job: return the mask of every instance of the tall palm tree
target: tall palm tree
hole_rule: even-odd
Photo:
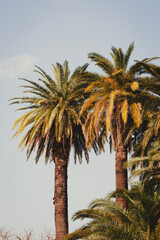
[[[68,63],[66,60],[63,65],[57,63],[53,68],[54,80],[39,67],[36,70],[40,75],[39,83],[25,79],[22,79],[28,84],[21,87],[28,89],[23,92],[29,94],[29,96],[13,98],[11,104],[28,104],[22,107],[17,110],[27,110],[27,112],[17,119],[13,125],[13,129],[16,128],[14,136],[18,136],[21,132],[26,131],[19,145],[20,148],[27,148],[26,153],[28,159],[33,151],[36,150],[35,162],[37,163],[44,152],[45,152],[45,162],[47,163],[49,159],[55,163],[55,186],[54,194],[55,214],[56,236],[56,240],[62,240],[64,236],[68,233],[68,207],[67,184],[67,170],[70,151],[72,146],[74,148],[75,156],[75,162],[77,155],[81,163],[83,151],[88,162],[88,155],[86,147],[85,140],[78,115],[81,105],[84,100],[84,93],[79,87],[80,74],[86,70],[88,64],[77,68],[71,76],[69,77],[70,72],[68,67]]]
[[[102,129],[106,128],[106,135],[110,134],[111,142],[114,147],[116,154],[115,158],[116,164],[116,190],[127,189],[128,184],[127,177],[127,170],[122,166],[127,160],[127,153],[132,143],[132,134],[130,134],[126,144],[124,140],[127,131],[130,133],[130,127],[134,125],[133,129],[140,127],[142,121],[143,103],[150,95],[150,100],[156,96],[151,95],[148,90],[147,92],[141,83],[145,79],[141,76],[144,72],[142,68],[141,62],[136,62],[136,63],[127,69],[129,60],[134,47],[133,42],[129,47],[126,53],[123,53],[122,48],[118,49],[113,46],[111,54],[114,64],[108,59],[97,53],[90,53],[89,58],[104,71],[104,77],[97,76],[97,80],[90,84],[85,91],[91,94],[88,100],[84,104],[81,111],[81,114],[87,113],[87,117],[84,126],[84,133],[89,146],[92,146],[92,141],[102,133]],[[117,199],[117,203],[126,207],[125,199]],[[153,59],[144,59],[142,62],[148,62]]]

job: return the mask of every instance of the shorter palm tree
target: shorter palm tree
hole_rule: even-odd
[[[132,186],[130,190],[120,190],[111,194],[108,198],[104,199],[99,199],[94,201],[90,204],[89,208],[76,212],[73,217],[73,220],[80,219],[80,220],[87,219],[91,220],[86,224],[77,230],[70,234],[65,237],[65,240],[87,239],[116,240],[122,239],[129,240],[155,240],[160,239],[160,197],[155,191],[151,191],[151,189],[144,188],[143,184],[140,182],[137,184]],[[126,210],[116,204],[111,198],[115,198],[117,197],[124,198],[128,205],[128,209]]]

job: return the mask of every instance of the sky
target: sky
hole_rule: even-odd
[[[15,111],[16,106],[10,106],[8,100],[14,97],[23,96],[23,90],[19,87],[21,84],[18,78],[24,77],[37,82],[38,77],[34,70],[36,64],[52,76],[51,64],[58,62],[62,63],[66,60],[68,60],[71,73],[78,66],[88,62],[90,71],[100,71],[87,57],[88,53],[92,52],[96,52],[110,58],[110,50],[112,46],[121,47],[125,52],[131,42],[135,42],[135,48],[131,58],[130,65],[135,60],[141,60],[147,57],[151,57],[160,56],[160,33],[159,29],[160,17],[160,4],[159,0],[120,0],[13,0],[0,0],[0,27],[1,31],[0,38],[0,95],[1,99],[0,104],[1,113],[0,122],[0,190],[1,194],[0,201],[0,227],[5,227],[21,233],[25,229],[31,229],[38,234],[45,229],[53,229],[54,223],[54,211],[52,202],[54,187],[54,163],[45,164],[42,156],[37,166],[34,162],[34,153],[27,163],[26,159],[25,150],[16,151],[22,135],[11,141],[14,131],[11,130],[13,123],[22,113]],[[89,165],[86,163],[84,158],[82,165],[78,164],[74,165],[73,156],[71,151],[68,172],[69,219],[70,231],[72,231],[81,225],[80,221],[74,222],[70,219],[76,211],[88,207],[89,203],[94,199],[104,197],[115,189],[114,158],[114,153],[110,154],[108,146],[106,144],[105,152],[98,156],[91,152]]]

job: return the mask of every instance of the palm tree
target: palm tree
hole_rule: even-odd
[[[149,97],[143,105],[143,123],[140,128],[135,130],[134,135],[134,140],[133,142],[134,152],[133,156],[142,156],[146,154],[152,145],[154,141],[159,140],[160,126],[160,108],[159,110],[160,104],[160,67],[154,64],[149,63],[148,60],[141,62],[141,72],[143,72],[146,74],[145,78],[141,80],[140,85],[140,89],[142,88],[151,93],[151,98]],[[129,133],[133,135],[133,131]]]
[[[141,157],[137,157],[131,158],[130,159],[126,165],[131,171],[131,175],[130,177],[131,179],[135,179],[136,177],[140,176],[140,178],[145,184],[145,181],[149,181],[150,184],[154,185],[154,186],[157,190],[160,189],[160,143],[159,141],[155,141],[150,148],[147,153],[146,156]]]
[[[157,139],[158,140],[160,140],[159,138],[160,128],[160,86],[160,67],[156,65],[148,63],[142,63],[143,69],[144,67],[145,72],[151,75],[150,79],[148,82],[147,86],[148,90],[152,92],[158,98],[154,101],[148,102],[148,106],[147,106],[146,110],[148,110],[147,114],[148,119],[148,123],[145,131],[143,135],[142,146],[142,154],[145,150],[145,149],[148,145],[149,144]],[[154,85],[152,84],[154,81]]]
[[[97,199],[91,203],[88,209],[84,209],[77,212],[73,215],[73,220],[80,219],[80,220],[87,219],[91,220],[86,224],[72,233],[67,235],[64,240],[90,239],[117,240],[123,239],[128,240],[155,240],[160,239],[160,197],[154,189],[155,188],[150,189],[150,186],[144,188],[144,185],[140,182],[132,186],[130,190],[120,190],[111,194],[108,198],[104,199]],[[128,209],[127,210],[116,204],[111,198],[115,198],[120,197],[125,199],[128,205]]]
[[[39,83],[25,79],[23,79],[28,85],[21,86],[26,89],[24,92],[29,94],[29,96],[12,98],[12,104],[28,104],[22,107],[17,110],[27,110],[27,112],[17,119],[13,125],[13,129],[16,128],[14,136],[18,136],[22,131],[27,130],[22,139],[19,145],[20,148],[27,148],[26,153],[28,159],[33,151],[36,150],[35,162],[37,163],[44,152],[45,152],[45,162],[47,163],[49,159],[55,163],[55,187],[54,194],[55,214],[56,236],[56,240],[61,240],[68,232],[68,207],[67,184],[67,170],[70,151],[72,146],[73,146],[75,154],[75,163],[77,155],[81,163],[83,151],[88,162],[88,155],[84,136],[78,115],[80,108],[84,100],[84,94],[82,90],[79,86],[80,74],[86,71],[88,64],[77,68],[71,76],[69,77],[70,72],[68,67],[68,63],[66,60],[63,65],[57,63],[53,68],[54,80],[39,67],[36,70],[40,75]]]
[[[140,76],[144,73],[141,63],[137,62],[128,69],[127,69],[130,57],[134,47],[133,42],[129,47],[126,53],[123,53],[122,48],[118,49],[113,46],[111,55],[113,59],[114,63],[113,63],[108,59],[97,53],[90,53],[89,58],[97,64],[104,72],[105,76],[97,76],[97,80],[90,84],[85,91],[91,94],[88,100],[84,104],[81,111],[81,114],[88,114],[84,124],[84,134],[88,143],[88,146],[91,146],[94,139],[99,137],[102,133],[102,129],[106,128],[106,133],[108,136],[110,131],[110,139],[116,153],[115,159],[116,163],[116,190],[127,189],[128,185],[127,176],[127,170],[122,166],[127,160],[127,152],[131,149],[132,143],[133,130],[140,127],[142,122],[143,104],[149,97],[153,99],[157,97],[152,95],[145,89],[141,83],[146,79]],[[117,203],[126,207],[125,199],[117,199]],[[149,62],[151,59],[145,59],[141,62]],[[126,142],[124,141],[127,131],[128,135]]]

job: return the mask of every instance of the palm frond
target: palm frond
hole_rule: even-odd
[[[129,47],[125,55],[124,60],[124,66],[126,70],[128,63],[128,62],[132,53],[134,49],[134,42],[132,42]]]
[[[139,127],[141,123],[141,115],[140,110],[137,104],[138,103],[134,103],[130,105],[130,109],[131,111],[132,117],[136,125],[136,127]]]
[[[122,117],[122,119],[125,125],[127,123],[128,113],[128,107],[129,107],[127,99],[125,99],[122,103],[121,111]]]
[[[91,60],[95,62],[95,64],[101,68],[104,72],[108,74],[112,74],[112,73],[114,69],[114,67],[112,63],[107,59],[101,55],[96,53],[89,53],[88,56]]]

